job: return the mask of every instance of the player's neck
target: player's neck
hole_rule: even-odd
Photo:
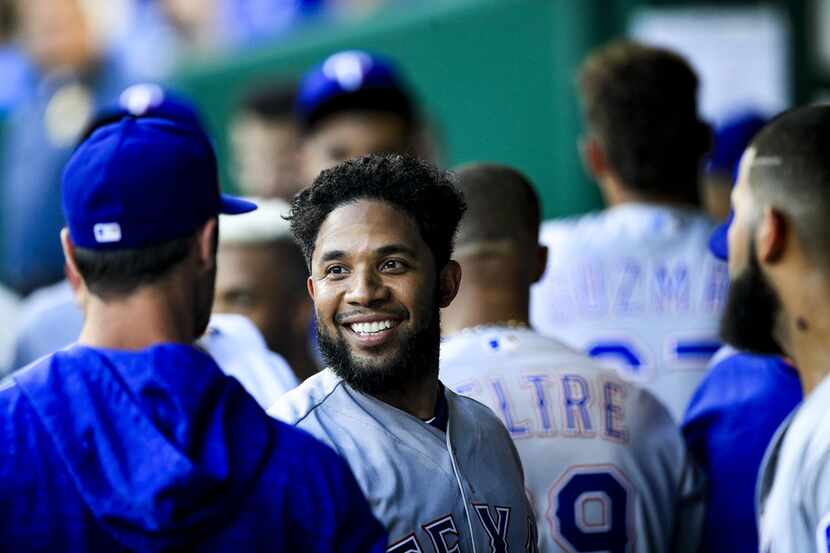
[[[428,420],[435,416],[438,387],[437,369],[434,376],[413,381],[405,390],[393,391],[374,395],[375,398],[412,415],[422,420]]]
[[[830,282],[814,272],[806,269],[800,272],[797,278],[792,284],[798,288],[790,288],[799,292],[793,299],[781,298],[785,303],[785,309],[788,314],[783,342],[788,344],[787,349],[791,352],[798,370],[805,396],[812,392],[830,372]]]
[[[97,296],[89,295],[84,303],[84,324],[79,341],[81,344],[93,347],[124,350],[139,350],[161,343],[180,343],[189,344],[193,342],[195,322],[192,315],[193,309],[184,293],[177,293],[168,287],[144,286],[127,296],[105,300]]]
[[[641,192],[632,187],[627,186],[615,178],[609,176],[599,183],[600,192],[607,207],[612,207],[627,204],[642,204],[663,205],[671,207],[693,207],[694,201],[668,195],[654,194],[649,194]]]
[[[504,275],[501,280],[489,285],[472,278],[465,281],[453,303],[443,311],[441,321],[442,335],[449,336],[468,328],[485,325],[494,325],[505,324],[509,321],[514,325],[528,325],[529,317],[529,285],[512,285],[502,281],[508,276]],[[464,272],[473,275],[469,265],[464,265]]]

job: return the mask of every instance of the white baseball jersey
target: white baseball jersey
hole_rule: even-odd
[[[261,334],[254,324],[244,316],[236,314],[212,314],[207,332],[197,343],[213,357],[224,373],[237,379],[249,394],[266,410],[281,396],[298,385],[299,381],[285,360],[279,355],[269,350]]]
[[[307,431],[333,448],[347,460],[376,516],[388,528],[390,543],[387,551],[397,553],[521,553],[537,550],[535,521],[525,495],[522,468],[515,448],[503,425],[487,407],[444,389],[447,425],[444,431],[411,415],[352,388],[327,368],[284,396],[269,410],[270,414]]]
[[[614,372],[603,369],[583,354],[531,330],[493,326],[484,326],[466,330],[444,341],[441,354],[441,378],[451,389],[484,402],[503,420],[516,445],[524,467],[526,481],[537,518],[541,552],[665,552],[696,551],[703,521],[702,478],[687,454],[681,434],[668,411],[650,392],[620,379]]]
[[[830,552],[830,377],[826,377],[781,426],[766,452],[758,483],[759,544],[761,553],[783,553]]]
[[[719,347],[718,326],[729,283],[726,265],[708,252],[708,240],[715,223],[699,211],[642,204],[623,204],[595,214],[543,224],[540,240],[549,248],[549,260],[545,276],[531,290],[531,323],[543,334],[554,337],[598,359],[604,366],[616,368],[622,376],[646,387],[668,406],[676,421],[681,421],[686,407],[704,373],[709,359]]]

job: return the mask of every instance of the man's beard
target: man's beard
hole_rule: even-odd
[[[736,348],[758,354],[773,355],[783,355],[784,353],[774,337],[774,330],[781,311],[781,304],[776,292],[760,268],[754,249],[754,242],[750,242],[749,262],[743,273],[731,281],[728,299],[720,326],[720,334],[722,339]]]
[[[352,387],[359,391],[374,396],[391,392],[405,392],[413,382],[437,376],[440,344],[440,320],[439,309],[436,303],[432,308],[432,316],[428,318],[426,326],[403,338],[400,351],[381,365],[356,359],[344,337],[330,335],[323,329],[318,320],[317,329],[318,343],[326,364]]]

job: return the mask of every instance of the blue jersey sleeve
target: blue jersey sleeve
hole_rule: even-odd
[[[758,551],[755,505],[755,486],[765,450],[777,428],[800,401],[802,394],[797,372],[780,358],[737,353],[722,360],[712,367],[691,400],[683,424],[683,433],[691,453],[707,473],[709,480],[706,519],[701,551],[713,552]]]

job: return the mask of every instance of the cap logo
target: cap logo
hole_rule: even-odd
[[[93,226],[93,231],[96,242],[101,243],[110,243],[119,242],[122,237],[121,228],[119,224],[114,222],[109,223],[98,223]]]
[[[357,51],[348,51],[335,54],[331,56],[324,62],[323,69],[324,74],[330,79],[335,80],[344,90],[352,92],[359,89],[362,85],[367,71],[372,62],[371,58],[367,54]]]
[[[149,109],[156,107],[164,101],[164,90],[158,85],[150,83],[144,83],[131,86],[122,92],[119,98],[120,105],[134,116],[141,116],[146,114]]]

